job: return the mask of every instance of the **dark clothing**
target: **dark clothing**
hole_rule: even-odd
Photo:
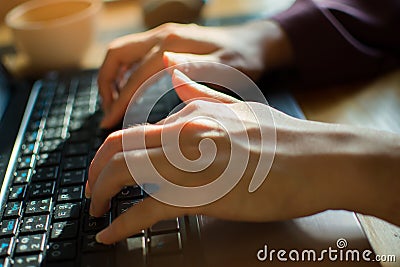
[[[293,6],[286,11],[277,15],[272,19],[280,24],[287,34],[294,50],[295,60],[295,67],[301,80],[307,83],[323,83],[328,84],[345,82],[351,80],[358,80],[373,76],[400,66],[400,0],[297,0]]]

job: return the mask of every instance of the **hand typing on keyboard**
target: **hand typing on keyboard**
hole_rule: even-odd
[[[196,25],[165,24],[147,32],[126,36],[118,39],[111,43],[98,77],[99,90],[105,115],[101,125],[104,128],[110,128],[114,126],[122,119],[131,98],[142,83],[165,67],[164,65],[170,65],[171,61],[163,63],[165,56],[164,52],[173,52],[167,54],[169,58],[173,58],[175,63],[202,61],[220,62],[239,69],[254,79],[258,78],[265,70],[288,64],[291,59],[291,52],[285,35],[278,25],[270,21],[260,21],[258,22],[232,27],[203,27]],[[133,64],[137,67],[125,84],[121,81]]]
[[[152,197],[148,197],[129,208],[96,236],[98,242],[110,244],[135,234],[159,221],[187,214],[203,214],[229,220],[256,221],[273,221],[309,215],[328,209],[348,209],[385,218],[393,223],[400,224],[400,219],[396,212],[385,207],[397,207],[399,182],[393,175],[393,169],[398,167],[400,137],[393,134],[345,126],[305,121],[292,118],[263,104],[241,102],[190,80],[179,71],[174,71],[172,79],[175,89],[182,100],[188,103],[182,110],[163,121],[153,125],[143,125],[130,128],[111,134],[100,148],[91,164],[85,194],[91,198],[90,214],[99,218],[109,210],[111,198],[124,187],[148,179],[151,183],[156,170],[168,181],[181,186],[192,187],[203,186],[215,181],[226,169],[231,159],[231,151],[238,151],[249,156],[243,173],[230,172],[232,180],[238,178],[238,182],[226,195],[204,205],[172,205],[155,198],[158,193],[174,197],[179,201],[191,204],[190,200],[214,194],[212,190],[201,196],[193,194],[180,195],[168,190],[162,182]],[[202,156],[202,140],[212,140],[216,150],[212,163],[198,171],[185,171],[171,164],[165,155],[169,151],[181,152],[192,163]],[[248,190],[259,163],[259,159],[274,152],[275,156],[270,170],[257,190]],[[179,137],[179,151],[169,143],[162,143],[162,132]],[[270,144],[261,145],[262,135],[271,135],[276,130],[277,148]],[[212,118],[217,118],[222,125],[234,125],[239,121],[243,125],[229,134]],[[391,168],[376,168],[376,158]],[[137,141],[141,134],[145,135],[145,147]],[[242,134],[249,136],[248,143],[237,137]],[[266,119],[268,113],[273,113],[274,123]],[[128,147],[123,146],[123,138],[131,141]],[[151,160],[154,168],[148,168],[146,158]],[[210,101],[189,101],[199,97]],[[193,115],[204,119],[191,121]],[[135,170],[128,168],[133,161]]]

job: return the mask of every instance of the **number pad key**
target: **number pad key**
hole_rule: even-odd
[[[44,250],[45,240],[46,235],[44,234],[37,234],[35,235],[21,236],[18,241],[15,252],[18,254],[23,253],[25,253],[40,252]]]
[[[28,202],[25,210],[25,214],[32,215],[34,214],[49,213],[50,211],[52,200],[51,198],[46,198],[48,199],[37,200],[33,200]]]
[[[41,266],[42,259],[42,255],[30,255],[26,256],[23,256],[15,257],[13,267],[28,267]]]
[[[20,231],[23,233],[42,232],[43,232],[47,231],[48,227],[49,219],[49,215],[40,215],[38,216],[26,217],[23,222],[21,226]]]

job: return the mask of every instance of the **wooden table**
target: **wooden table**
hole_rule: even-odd
[[[400,133],[400,69],[373,80],[358,84],[307,91],[296,91],[296,97],[308,119],[326,122],[350,124],[355,125]],[[117,2],[109,2],[105,3],[99,19],[99,32],[97,40],[83,61],[83,67],[98,67],[101,63],[105,53],[105,48],[108,42],[117,37],[144,29],[140,5],[135,1],[122,0]],[[396,255],[397,263],[382,263],[382,266],[400,266],[400,228],[373,217],[358,215],[358,216],[372,246],[377,254],[386,255]],[[249,0],[245,1],[239,0],[210,0],[203,12],[204,16],[208,18],[236,15],[240,14],[245,15],[260,10],[265,10],[272,13],[283,9],[291,4],[294,0]],[[12,50],[12,40],[11,35],[4,25],[0,25],[0,46],[7,50]],[[15,60],[15,56],[11,55],[6,56],[7,65],[18,72],[18,64]]]

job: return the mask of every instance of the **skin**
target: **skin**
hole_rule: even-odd
[[[398,189],[400,185],[398,177],[400,156],[400,137],[394,134],[346,126],[298,120],[262,104],[241,102],[222,93],[192,82],[182,73],[176,71],[172,74],[176,92],[188,105],[166,121],[153,125],[143,125],[116,132],[110,135],[98,151],[90,167],[85,193],[92,198],[90,212],[93,216],[100,216],[108,210],[111,198],[124,186],[136,183],[127,168],[122,149],[122,135],[135,140],[138,134],[144,131],[146,136],[146,145],[131,146],[126,152],[128,156],[140,160],[147,153],[158,170],[164,170],[165,178],[181,185],[192,186],[206,184],[216,178],[226,165],[229,147],[238,146],[250,154],[249,164],[239,183],[224,197],[210,204],[193,208],[177,207],[165,204],[150,197],[133,206],[115,220],[112,224],[97,235],[98,242],[111,244],[134,234],[158,221],[186,214],[203,214],[225,219],[249,221],[273,221],[303,216],[329,209],[344,209],[377,216],[400,226]],[[253,79],[257,79],[265,71],[293,64],[293,54],[288,39],[280,27],[269,20],[230,28],[208,28],[192,25],[167,24],[150,31],[119,38],[111,44],[99,74],[99,89],[103,102],[103,108],[106,114],[101,124],[103,128],[111,127],[121,120],[132,95],[145,80],[166,66],[175,66],[180,63],[200,60],[224,63],[242,71]],[[192,160],[199,156],[198,143],[205,138],[212,139],[218,148],[214,166],[196,174],[183,172],[171,166],[166,159],[162,149],[168,149],[169,144],[161,145],[161,134],[163,130],[175,134],[179,134],[182,153]],[[249,193],[248,188],[258,157],[271,151],[260,149],[260,132],[267,133],[276,126],[277,142],[274,161],[267,178],[255,192]],[[227,124],[240,120],[245,127],[241,130],[250,137],[250,146],[231,139],[214,124],[205,120],[184,124],[185,120],[195,115],[213,118],[213,111],[223,107],[234,111],[237,117],[225,112],[220,119]],[[276,125],[267,120],[258,121],[248,110],[249,106],[261,113],[272,112]],[[188,70],[189,77],[195,78],[195,73]],[[132,75],[127,71],[135,66]]]
[[[164,61],[165,54],[176,63],[196,61],[209,61],[222,63],[233,67],[245,73],[253,79],[257,79],[264,71],[291,64],[293,55],[290,44],[285,34],[278,25],[271,21],[261,21],[233,27],[205,27],[194,25],[166,24],[149,31],[125,36],[114,41],[110,44],[104,62],[99,71],[98,84],[105,116],[101,124],[101,128],[110,128],[116,125],[122,118],[132,96],[143,82],[156,73],[162,70],[171,61]],[[128,81],[123,80],[124,75],[133,65],[135,68],[134,75],[129,75]],[[237,36],[241,37],[239,42]]]
[[[137,157],[142,157],[145,150],[158,168],[168,170],[165,178],[182,185],[191,186],[211,182],[203,177],[216,177],[219,172],[218,166],[224,166],[227,148],[232,144],[229,138],[206,121],[199,121],[187,125],[180,133],[181,149],[189,155],[193,155],[199,140],[205,137],[210,138],[217,144],[218,150],[215,167],[199,173],[185,173],[171,167],[163,154],[160,136],[163,128],[177,133],[188,114],[194,113],[213,118],[213,111],[223,104],[236,112],[245,126],[245,131],[251,137],[250,146],[242,146],[250,152],[249,164],[245,173],[236,187],[221,199],[207,205],[191,208],[177,207],[165,204],[150,197],[132,207],[118,218],[107,228],[97,235],[98,242],[109,244],[116,242],[132,235],[160,220],[188,214],[203,214],[225,219],[248,221],[273,221],[309,215],[329,209],[345,209],[378,216],[400,226],[400,218],[396,211],[400,201],[397,191],[400,185],[400,180],[395,175],[400,157],[400,136],[389,133],[338,125],[299,120],[288,116],[264,104],[240,102],[204,86],[194,83],[187,84],[190,80],[180,72],[174,71],[173,77],[176,93],[189,104],[174,116],[182,119],[172,119],[164,125],[155,125],[139,126],[116,132],[110,135],[97,153],[90,167],[88,186],[91,192],[92,204],[89,212],[94,216],[100,216],[108,210],[111,198],[125,185],[133,185],[134,181],[127,168],[122,151],[122,133],[134,139],[139,127],[145,127],[147,147],[134,147],[128,152]],[[263,153],[269,152],[259,149],[259,131],[270,131],[273,126],[269,121],[261,120],[259,127],[253,115],[246,110],[247,105],[261,112],[273,112],[277,134],[277,146],[274,162],[268,176],[259,189],[252,193],[248,193],[248,186],[254,170],[256,159]],[[238,118],[228,114],[222,118],[228,121]],[[210,101],[192,100],[207,97]],[[139,214],[147,214],[138,221]]]

